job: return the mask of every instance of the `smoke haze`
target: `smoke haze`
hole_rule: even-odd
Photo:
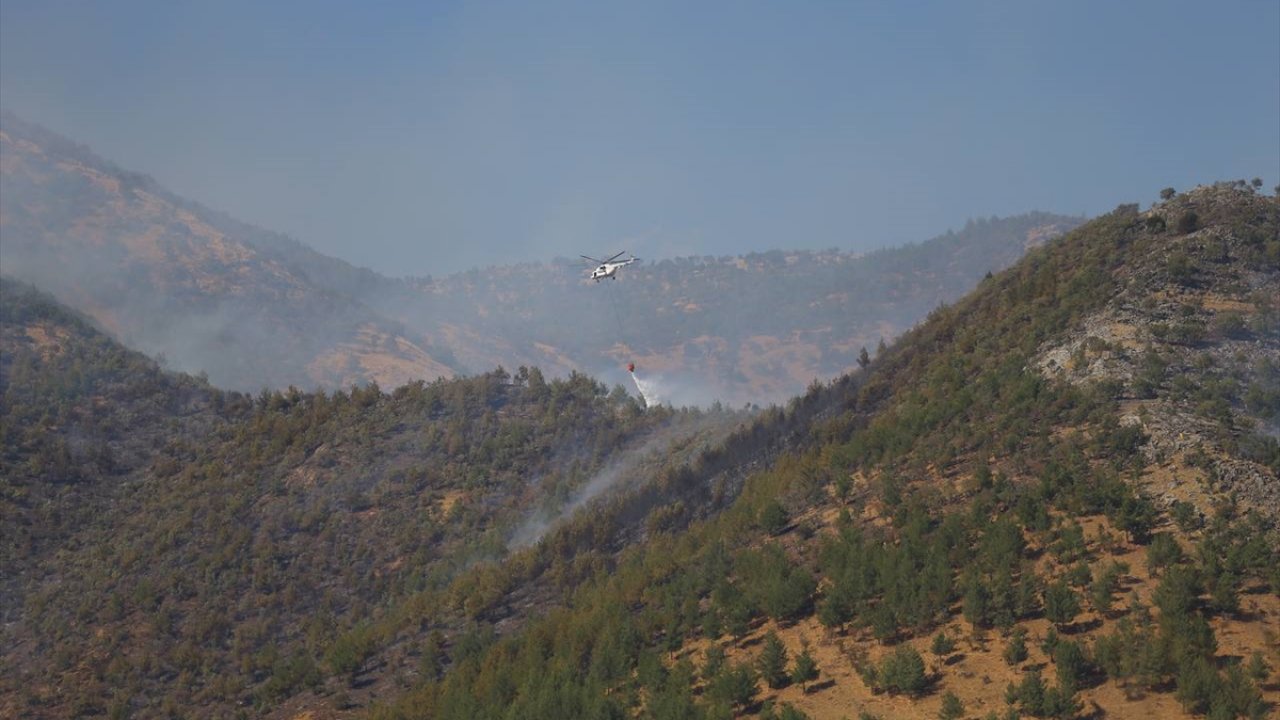
[[[833,4],[800,9],[767,3],[712,5],[658,2],[605,9],[581,3],[389,3],[372,12],[357,4],[307,8],[269,3],[77,3],[7,0],[0,7],[0,104],[157,177],[166,186],[262,226],[287,232],[322,251],[392,276],[440,274],[624,247],[646,258],[741,254],[779,247],[864,251],[929,237],[970,217],[1011,214],[1038,207],[1091,215],[1111,209],[1117,198],[1151,198],[1160,186],[1186,187],[1206,177],[1280,177],[1279,4],[1223,3],[1207,14],[1190,2],[929,4]]]
[[[749,413],[718,409],[700,414],[681,414],[678,420],[662,426],[637,444],[613,453],[607,465],[580,485],[560,507],[534,510],[508,539],[508,547],[512,549],[536,544],[559,523],[599,501],[640,490],[661,477],[664,470],[692,462],[706,449],[716,447],[749,417]]]

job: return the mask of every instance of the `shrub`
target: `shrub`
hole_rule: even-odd
[[[933,639],[931,647],[931,652],[940,658],[950,654],[954,650],[955,646],[954,641],[948,637],[945,631],[939,631]]]
[[[961,700],[952,692],[948,691],[943,697],[942,704],[939,716],[942,720],[958,720],[964,715],[964,706]]]
[[[1192,210],[1187,210],[1180,215],[1177,221],[1177,229],[1180,234],[1187,234],[1193,232],[1199,228],[1199,218],[1197,213]]]
[[[1170,278],[1175,282],[1182,285],[1190,285],[1194,276],[1195,268],[1189,256],[1183,252],[1179,251],[1174,253],[1169,257],[1167,268]]]
[[[1020,627],[1013,631],[1013,633],[1003,652],[1003,657],[1008,665],[1015,666],[1025,661],[1028,656],[1028,652],[1025,641],[1026,637],[1026,630]]]
[[[759,520],[761,529],[770,535],[776,535],[782,532],[787,526],[789,519],[786,510],[775,500],[770,500],[761,511]]]
[[[1225,312],[1214,318],[1213,329],[1214,335],[1220,338],[1233,339],[1245,339],[1249,337],[1249,329],[1242,315],[1236,312]]]

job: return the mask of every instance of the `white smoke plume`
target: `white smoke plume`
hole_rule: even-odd
[[[512,536],[507,545],[512,549],[530,546],[538,542],[549,529],[562,519],[570,516],[576,511],[611,489],[622,480],[630,478],[640,483],[645,479],[640,471],[645,466],[655,467],[665,459],[672,444],[689,435],[690,429],[667,428],[656,433],[639,446],[625,451],[584,484],[559,511],[552,515],[542,512],[536,513],[527,519]]]

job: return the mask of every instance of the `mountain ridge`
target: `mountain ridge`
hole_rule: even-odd
[[[8,272],[32,281],[94,316],[126,342],[189,372],[205,371],[219,386],[248,391],[266,387],[332,388],[373,381],[389,388],[414,380],[534,364],[558,378],[578,369],[631,386],[623,367],[634,361],[654,384],[671,385],[670,403],[780,403],[817,378],[830,378],[855,367],[859,350],[904,331],[935,305],[958,297],[985,273],[1013,262],[1029,245],[1074,226],[1081,220],[1037,212],[1011,219],[978,221],[924,244],[863,255],[824,251],[771,252],[732,258],[684,258],[634,266],[624,279],[603,288],[586,283],[574,262],[479,269],[436,278],[390,279],[323,255],[288,237],[253,227],[166,191],[153,180],[100,159],[86,148],[6,113],[0,124],[0,171],[5,187],[0,225],[7,239],[2,256]],[[750,325],[770,321],[764,333]]]
[[[440,361],[400,334],[399,329],[342,291],[313,283],[303,269],[319,268],[351,285],[366,277],[360,271],[320,255],[282,237],[256,229],[169,193],[145,176],[124,171],[79,146],[6,113],[0,145],[5,192],[3,222],[6,270],[52,291],[87,312],[127,342],[152,355],[164,355],[181,368],[208,373],[223,385],[246,390],[300,384],[345,387],[379,377],[390,386],[421,378],[455,375],[446,354]],[[317,358],[328,350],[341,360],[318,364],[309,379],[292,370],[298,357]],[[386,359],[388,368],[380,372],[366,366],[360,352],[338,353],[347,345]]]
[[[929,717],[987,713],[987,717],[1094,717],[1102,715],[1263,717],[1280,699],[1272,682],[1280,579],[1272,562],[1280,542],[1271,494],[1246,499],[1232,477],[1207,471],[1220,456],[1251,465],[1272,490],[1278,485],[1275,441],[1260,422],[1276,415],[1274,359],[1280,352],[1280,206],[1235,182],[1178,194],[1147,212],[1126,204],[1031,255],[950,307],[941,308],[870,363],[866,377],[815,388],[798,402],[843,408],[796,430],[807,439],[749,478],[735,501],[715,518],[654,532],[582,584],[573,604],[478,653],[452,645],[450,672],[371,712],[377,718],[504,716],[553,717],[571,707],[570,714],[667,717]],[[1135,413],[1125,405],[1135,399],[1154,400],[1210,424],[1190,443],[1202,456],[1164,454],[1160,412]],[[1097,338],[1098,319],[1135,303],[1142,313],[1138,346]],[[768,675],[779,638],[786,657],[812,652],[822,670],[818,684]],[[1046,362],[1065,348],[1077,357],[1063,373]],[[1104,373],[1122,363],[1134,372]]]

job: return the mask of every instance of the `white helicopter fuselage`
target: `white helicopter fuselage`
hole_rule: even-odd
[[[636,260],[632,258],[624,261],[604,263],[595,268],[590,275],[590,279],[597,281],[607,278],[612,278],[616,279],[616,273],[619,268],[630,264]]]

